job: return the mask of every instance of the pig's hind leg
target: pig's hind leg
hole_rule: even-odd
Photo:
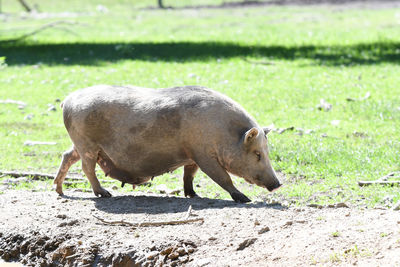
[[[98,157],[98,153],[85,152],[82,156],[82,169],[87,177],[90,183],[94,193],[97,196],[106,197],[110,197],[112,196],[107,190],[102,187],[101,188],[100,182],[99,182],[95,173],[95,169]]]
[[[63,153],[62,157],[62,161],[57,173],[54,179],[54,184],[56,184],[56,191],[59,195],[63,195],[62,186],[68,171],[70,167],[80,159],[80,156],[75,147],[72,147],[71,149]]]
[[[197,164],[193,164],[191,165],[185,165],[184,168],[184,174],[183,178],[184,184],[184,193],[186,197],[190,197],[191,198],[199,196],[195,193],[195,192],[193,188],[193,182],[194,176],[198,169],[199,168]]]

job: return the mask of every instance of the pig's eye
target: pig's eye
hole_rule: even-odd
[[[261,159],[261,155],[259,151],[255,151],[256,156],[257,156],[259,162]]]

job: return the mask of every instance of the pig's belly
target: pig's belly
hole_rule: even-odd
[[[127,154],[116,153],[115,146],[113,150],[107,151],[107,149],[103,150],[99,153],[99,158],[104,159],[98,163],[105,173],[111,177],[127,183],[136,184],[140,184],[145,182],[151,178],[176,169],[184,165],[194,164],[194,162],[185,155],[182,150],[176,148],[171,148],[155,149],[155,147],[150,147],[145,151],[141,151],[141,153]]]

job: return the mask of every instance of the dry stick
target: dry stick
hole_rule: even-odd
[[[204,222],[204,218],[191,219],[185,220],[176,220],[168,221],[152,222],[148,222],[134,223],[121,220],[122,221],[107,221],[93,214],[92,215],[92,216],[104,223],[107,224],[118,224],[127,225],[135,227],[148,227],[155,226],[174,225],[185,224],[199,221]]]
[[[186,220],[190,217],[192,210],[192,206],[190,205],[186,214],[185,219]]]
[[[62,24],[75,25],[79,24],[79,23],[61,20],[53,22],[43,25],[37,29],[29,33],[23,35],[14,39],[6,40],[2,41],[2,43],[6,43],[15,42],[22,40],[28,37],[36,34],[48,28],[52,28],[58,25]]]
[[[380,178],[379,180],[385,181],[391,177],[395,176],[396,174],[400,174],[400,172],[392,172]],[[397,179],[399,176],[396,176]]]
[[[31,12],[35,10],[34,9],[30,7],[26,1],[24,0],[18,0],[18,1],[24,8],[27,12]]]
[[[31,172],[19,171],[6,171],[0,170],[0,175],[6,175],[14,177],[30,176],[34,180],[36,180],[40,178],[45,178],[52,179],[56,176],[54,174],[42,173]],[[65,178],[70,179],[84,179],[83,177],[77,176],[68,176]]]
[[[397,172],[392,172],[376,180],[372,181],[359,181],[358,184],[360,186],[366,186],[375,184],[392,185],[400,184],[400,181],[398,180],[390,181],[386,181],[390,178],[400,178],[400,175],[396,175],[399,174],[400,174],[400,172],[396,171]]]
[[[242,57],[242,61],[243,60],[248,63],[254,64],[265,65],[275,65],[275,63],[266,61],[255,61],[245,58],[247,57]]]
[[[5,176],[11,176],[16,178],[21,177],[28,176],[32,177],[32,180],[38,180],[41,178],[54,179],[55,175],[54,174],[42,173],[31,172],[19,171],[4,171],[0,170],[0,178],[4,177]],[[84,177],[80,176],[66,176],[66,180],[72,180],[70,181],[66,181],[62,184],[68,185],[77,184],[83,184],[88,183],[88,179]],[[98,180],[102,183],[111,182],[115,182],[112,180]]]
[[[399,180],[393,181],[389,181],[377,180],[375,181],[358,181],[358,185],[361,186],[366,186],[375,184],[390,185],[395,185],[400,184],[400,181]]]

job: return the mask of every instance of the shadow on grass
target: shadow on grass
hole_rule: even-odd
[[[0,57],[5,56],[7,65],[31,65],[41,63],[51,65],[98,65],[115,62],[122,60],[136,60],[160,62],[175,62],[208,61],[219,59],[238,57],[267,58],[271,60],[288,60],[307,59],[312,60],[314,64],[320,65],[335,66],[367,65],[385,63],[400,64],[400,42],[384,42],[362,43],[350,45],[321,46],[315,45],[285,46],[275,45],[277,46],[243,45],[234,43],[210,42],[171,42],[149,43],[132,42],[128,43],[91,43],[33,44],[29,43],[5,44],[0,42]]]
[[[232,200],[227,200],[203,198],[186,198],[170,196],[146,195],[137,195],[135,196],[129,195],[119,196],[108,198],[89,197],[87,198],[95,202],[95,207],[99,210],[107,213],[116,214],[141,214],[143,213],[150,214],[173,213],[186,212],[191,204],[193,210],[216,209],[222,209],[227,207],[238,208],[258,208],[284,210],[288,208],[279,204],[270,205],[260,202],[243,204],[237,203]],[[64,198],[72,200],[80,201],[83,197],[63,196]]]
[[[381,3],[388,5],[389,4],[396,6],[396,0],[387,0],[379,2],[375,0],[370,1],[366,0],[362,1],[346,0],[270,0],[264,1],[250,0],[241,1],[223,2],[221,4],[213,5],[191,5],[175,7],[173,6],[165,6],[164,9],[172,9],[176,10],[183,9],[213,9],[236,8],[254,7],[271,6],[278,6],[293,5],[297,6],[306,5],[321,5],[319,4],[327,5],[325,4],[334,5],[359,4],[366,4],[371,3],[371,5],[377,5]],[[151,6],[153,7],[142,8],[145,10],[149,10],[160,9],[160,7]]]

